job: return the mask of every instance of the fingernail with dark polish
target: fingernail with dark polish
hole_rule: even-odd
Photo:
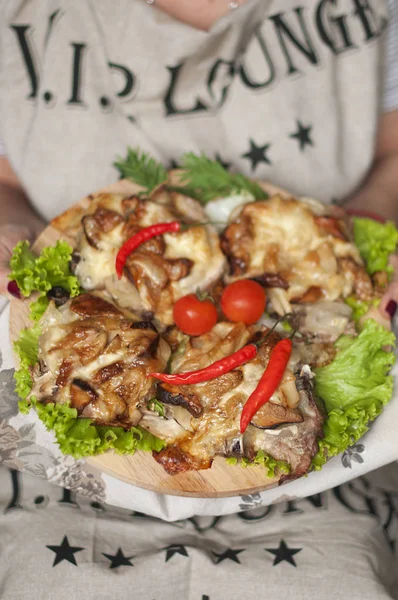
[[[21,298],[20,290],[16,281],[13,280],[8,283],[7,290],[10,294],[19,299]]]
[[[397,303],[393,300],[390,300],[387,305],[385,311],[389,314],[391,319],[393,318],[396,312],[397,307]]]

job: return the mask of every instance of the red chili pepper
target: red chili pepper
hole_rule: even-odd
[[[152,238],[169,232],[178,232],[181,228],[181,224],[174,220],[173,222],[161,223],[150,226],[143,229],[126,241],[119,250],[116,259],[116,272],[119,279],[121,279],[126,261],[129,255],[139,246],[143,243]]]
[[[267,366],[255,390],[250,396],[244,406],[242,411],[240,423],[240,431],[242,435],[253,417],[257,412],[271,397],[279,385],[283,377],[285,370],[290,358],[292,350],[292,342],[290,338],[285,338],[276,344],[272,352]]]
[[[230,355],[222,359],[217,361],[205,368],[195,371],[176,374],[169,374],[153,372],[147,376],[153,377],[165,383],[182,384],[193,384],[211,380],[216,378],[253,359],[257,353],[257,347],[253,344],[248,344],[241,349]]]

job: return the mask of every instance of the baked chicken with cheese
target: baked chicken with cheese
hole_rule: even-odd
[[[34,383],[32,394],[41,402],[65,403],[77,409],[79,416],[90,418],[96,423],[130,428],[138,423],[143,417],[138,407],[150,400],[155,395],[155,381],[146,376],[155,369],[164,369],[170,356],[170,348],[151,322],[140,320],[137,316],[122,310],[98,296],[90,294],[82,294],[57,308],[51,303],[41,321],[42,334],[39,341],[39,360],[32,373]]]
[[[151,321],[144,321],[129,311],[121,309],[96,294],[85,293],[56,308],[52,302],[40,322],[42,333],[39,342],[39,360],[32,372],[34,385],[31,394],[41,403],[62,403],[76,409],[80,417],[90,418],[95,424],[122,427],[127,430],[138,425],[166,442],[167,447],[153,456],[170,474],[209,468],[215,456],[254,458],[260,449],[291,466],[289,477],[297,477],[306,472],[317,449],[317,440],[322,434],[322,417],[312,395],[309,366],[304,366],[300,349],[294,352],[280,384],[268,402],[257,412],[243,436],[239,431],[240,414],[245,403],[255,388],[269,360],[272,351],[280,336],[274,332],[266,336],[267,328],[257,325],[248,327],[241,323],[220,322],[208,333],[191,339],[172,331],[167,334],[168,340],[158,332]],[[166,365],[173,371],[182,372],[203,368],[237,351],[251,341],[259,342],[259,351],[253,360],[215,379],[194,385],[157,384],[149,373],[166,371]],[[162,415],[152,406],[155,397],[164,409]],[[318,357],[314,354],[309,360],[316,367]]]
[[[269,288],[269,298],[275,311],[281,315],[292,312],[292,304],[302,304],[326,301],[333,302],[355,295],[358,300],[368,301],[373,299],[375,292],[372,282],[366,271],[358,250],[352,241],[341,210],[334,207],[326,207],[314,201],[306,202],[292,198],[288,200],[276,195],[266,201],[252,202],[239,207],[234,211],[222,236],[222,248],[228,259],[229,265],[228,282],[241,278],[253,278]]]
[[[171,474],[210,467],[215,456],[246,458],[252,462],[259,450],[263,450],[275,459],[287,462],[291,468],[289,478],[298,477],[307,471],[318,448],[317,440],[322,436],[322,415],[313,397],[310,377],[311,373],[310,366],[301,364],[300,353],[293,355],[280,384],[270,399],[256,414],[244,434],[240,435],[240,419],[243,407],[251,394],[255,389],[268,363],[273,349],[280,338],[278,333],[267,334],[266,328],[258,326],[247,327],[241,323],[220,322],[209,333],[183,342],[183,349],[174,353],[171,366],[177,373],[201,369],[231,354],[253,340],[259,341],[259,351],[253,360],[215,379],[192,385],[175,385],[163,383],[158,385],[157,396],[165,408],[164,418],[152,419],[152,423],[141,421],[141,425],[160,437],[167,437],[168,447],[153,456]]]
[[[226,261],[221,249],[217,232],[211,225],[204,224],[208,220],[199,203],[185,196],[159,188],[150,198],[134,197],[111,194],[100,194],[93,198],[81,222],[82,228],[74,256],[73,269],[85,291],[104,290],[118,306],[138,311],[145,319],[150,318],[165,326],[172,324],[172,311],[174,303],[181,297],[198,290],[207,291],[222,277]],[[184,230],[159,236],[143,243],[128,257],[122,279],[118,280],[115,268],[116,254],[123,244],[141,230],[153,224],[178,221],[187,226]]]

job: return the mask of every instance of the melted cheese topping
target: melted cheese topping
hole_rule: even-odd
[[[76,274],[83,288],[88,291],[105,288],[119,305],[125,307],[129,306],[136,310],[154,311],[159,320],[167,324],[172,324],[172,308],[175,301],[182,296],[195,292],[198,288],[205,290],[221,277],[225,266],[225,258],[220,249],[218,235],[212,227],[199,226],[173,235],[169,234],[162,236],[165,243],[164,259],[190,259],[193,264],[188,275],[177,281],[169,281],[167,270],[156,263],[156,256],[152,262],[147,256],[135,262],[146,276],[135,284],[125,275],[120,282],[115,275],[115,261],[118,250],[125,241],[126,231],[124,222],[107,232],[99,231],[99,240],[96,248],[90,245],[83,232],[78,245],[80,260],[76,269]],[[198,217],[194,209],[200,214],[199,222],[206,219],[203,211],[197,203],[192,208],[192,200],[180,197],[179,212],[175,210],[169,197],[169,205],[149,200],[137,203],[132,216],[138,226],[144,228],[157,223],[174,221],[185,215],[190,219]],[[122,196],[103,195],[91,204],[89,213],[94,213],[99,208],[108,208],[123,215]]]
[[[170,259],[179,258],[186,258],[192,260],[193,266],[188,276],[172,284],[174,293],[175,300],[198,289],[206,289],[219,278],[225,263],[225,259],[221,252],[219,247],[217,234],[209,228],[201,227],[194,227],[182,233],[175,235],[166,234],[164,237],[166,245],[165,257]]]
[[[85,239],[80,248],[80,261],[77,266],[76,270],[76,274],[84,288],[89,291],[96,289],[102,289],[106,278],[114,276],[115,272],[115,262],[117,253],[123,242],[122,232],[124,224],[120,224],[102,238],[98,244],[98,249],[90,246]]]
[[[299,298],[312,287],[322,288],[324,300],[333,300],[351,293],[353,285],[353,274],[340,270],[336,258],[347,257],[353,258],[358,265],[362,264],[358,251],[353,244],[341,240],[320,230],[310,209],[296,200],[285,200],[277,195],[268,201],[248,204],[242,210],[239,218],[249,219],[251,237],[249,262],[245,276],[272,272],[279,273],[289,284],[289,289],[285,293],[288,300]]]

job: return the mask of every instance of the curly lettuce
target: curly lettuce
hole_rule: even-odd
[[[395,345],[395,335],[379,325],[374,320],[369,319],[358,336],[354,338],[342,335],[336,343],[338,351],[334,360],[329,365],[315,369],[315,392],[324,402],[327,413],[327,417],[324,426],[324,437],[319,443],[319,450],[313,460],[314,469],[320,469],[327,460],[343,451],[360,439],[369,430],[369,424],[382,412],[383,408],[391,399],[393,391],[393,377],[388,373],[395,361],[395,353],[384,349]]]
[[[21,331],[18,339],[14,344],[14,350],[19,359],[20,369],[16,371],[14,376],[16,383],[16,390],[20,398],[26,399],[31,391],[33,383],[30,370],[38,361],[38,343],[40,335],[40,326],[37,324],[30,328],[24,329]]]
[[[57,442],[62,453],[72,456],[76,459],[101,454],[110,449],[119,454],[133,454],[138,450],[160,452],[166,445],[164,441],[156,437],[139,426],[133,427],[126,432],[122,427],[100,426],[95,424],[91,419],[78,417],[77,410],[66,405],[52,403],[42,404],[33,396],[29,402],[25,401],[22,407],[22,412],[27,412],[31,406],[35,408],[40,419],[48,430],[53,431]]]
[[[19,404],[20,411],[26,415],[33,406],[46,428],[53,431],[61,451],[77,459],[87,456],[100,454],[111,448],[118,454],[133,454],[136,450],[159,451],[167,445],[161,440],[138,426],[126,431],[122,427],[97,426],[91,419],[78,417],[78,411],[64,404],[42,404],[33,396],[28,398],[32,390],[33,382],[30,369],[38,362],[38,345],[40,334],[40,327],[38,323],[31,328],[22,330],[18,339],[13,345],[20,362],[20,368],[15,372],[16,390],[21,400]]]
[[[67,291],[72,298],[81,292],[78,280],[70,271],[70,262],[73,250],[69,244],[61,240],[52,247],[47,247],[42,250],[39,256],[35,256],[30,249],[30,244],[26,241],[20,241],[14,249],[10,262],[10,271],[9,279],[15,280],[22,295],[29,298],[33,292],[38,292],[38,297],[30,306],[30,318],[34,321],[38,321],[45,311],[49,302],[47,294],[51,289],[57,286],[61,287]]]
[[[349,296],[344,300],[347,305],[352,309],[351,317],[358,328],[360,320],[372,307],[377,307],[380,303],[380,297],[369,301],[362,301],[353,296]]]
[[[272,478],[279,474],[286,474],[290,473],[291,467],[287,462],[274,459],[271,455],[267,454],[262,450],[258,450],[255,457],[252,462],[243,457],[239,460],[235,457],[230,457],[226,458],[227,464],[232,465],[238,464],[244,468],[251,466],[259,465],[264,467],[265,475],[267,477]]]
[[[360,253],[366,264],[367,272],[371,275],[379,271],[386,271],[391,274],[393,270],[388,263],[388,259],[390,254],[394,253],[398,242],[398,231],[393,222],[380,223],[372,219],[358,217],[353,219],[354,233],[354,241]]]

